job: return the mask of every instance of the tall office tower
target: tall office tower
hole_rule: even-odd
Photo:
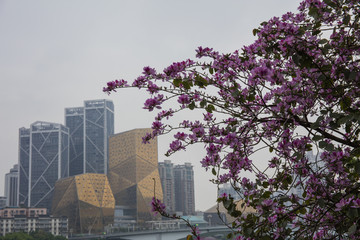
[[[174,213],[175,211],[175,204],[176,200],[175,196],[175,192],[174,171],[174,167],[173,162],[172,164],[170,160],[166,160],[163,162],[159,162],[158,166],[163,192],[163,200],[168,212],[170,213]]]
[[[20,206],[28,206],[28,200],[29,178],[29,168],[30,154],[29,156],[30,148],[30,129],[28,128],[20,128],[19,131],[19,147],[18,158],[19,171],[18,188],[18,192],[17,205]]]
[[[86,173],[102,173],[107,174],[108,170],[108,146],[109,138],[114,132],[114,106],[112,101],[106,100],[90,100],[84,102],[85,106],[85,112],[84,110],[85,120],[85,133],[84,156],[85,162],[84,167]]]
[[[65,126],[69,128],[69,137],[70,135],[69,142],[69,175],[72,176],[84,173],[84,107],[77,107],[75,108],[65,108]]]
[[[60,124],[43,122],[38,121],[32,124],[30,128],[30,144],[29,191],[29,196],[28,207],[45,207],[50,210],[55,183],[58,179],[68,177],[69,169],[69,132],[68,128]]]
[[[157,139],[151,140],[150,143],[142,144],[142,138],[152,129],[137,129],[117,134],[110,137],[109,142],[109,172],[108,176],[111,188],[115,198],[116,206],[126,206],[126,215],[140,224],[146,221],[154,219],[154,215],[151,211],[151,202],[154,195],[159,199],[163,200],[163,193],[158,168]]]
[[[10,172],[5,175],[5,194],[4,194],[7,199],[7,203],[5,204],[9,207],[13,207],[17,206],[18,188],[18,164],[15,164],[13,168],[10,169]]]
[[[84,102],[84,107],[68,108],[65,109],[65,125],[69,128],[70,138],[70,176],[86,173],[108,173],[108,137],[114,133],[114,106],[111,100],[102,100],[89,100]]]
[[[195,209],[194,186],[194,178],[193,167],[190,162],[183,165],[178,165],[174,167],[175,189],[175,196],[176,200],[175,209],[177,211],[181,211],[185,215],[191,215],[195,214]]]

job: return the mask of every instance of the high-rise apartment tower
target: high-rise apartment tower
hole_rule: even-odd
[[[163,193],[163,201],[169,213],[174,213],[175,211],[175,201],[176,203],[175,194],[175,186],[174,171],[174,167],[173,162],[172,164],[170,160],[166,160],[163,162],[159,162],[158,166],[159,168],[159,172],[162,185]]]
[[[14,207],[17,206],[18,190],[18,164],[15,164],[13,168],[10,169],[10,172],[5,175],[5,197],[7,197],[7,201],[6,206],[10,207]]]
[[[19,171],[18,166],[16,163],[13,168],[11,168],[9,173],[5,174],[5,192],[6,202],[6,206],[11,207],[16,207],[17,205],[17,201],[18,195],[17,191],[18,187]]]
[[[194,176],[193,167],[190,162],[183,165],[178,165],[174,167],[175,189],[175,196],[176,200],[175,207],[176,211],[181,211],[185,215],[191,215],[195,214],[195,208],[194,185]]]

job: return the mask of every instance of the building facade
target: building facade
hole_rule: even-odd
[[[176,212],[182,212],[183,215],[195,215],[195,207],[194,184],[194,176],[193,167],[190,162],[183,165],[176,165],[174,168],[175,190],[175,200],[176,198],[175,207]]]
[[[19,164],[20,168],[19,195],[19,201],[27,207],[44,207],[50,209],[54,187],[57,180],[68,176],[69,168],[68,162],[69,160],[69,140],[68,129],[64,126],[60,124],[44,122],[39,121],[31,124],[29,135],[29,154],[20,155],[20,159]],[[26,182],[28,182],[28,194],[26,197]],[[21,141],[19,145],[23,145]],[[29,159],[25,159],[27,155]],[[22,176],[25,178],[22,181]],[[25,136],[23,140],[27,139]]]
[[[7,197],[7,201],[6,206],[11,207],[13,207],[17,206],[18,202],[17,200],[18,196],[18,164],[15,164],[13,168],[10,169],[10,172],[5,175],[5,197]]]
[[[92,100],[84,101],[84,107],[66,108],[65,111],[65,125],[69,128],[70,134],[70,176],[86,173],[102,173],[107,174],[108,170],[108,137],[114,133],[114,106],[112,101],[103,99],[104,100]]]
[[[127,215],[129,220],[135,220],[138,224],[142,224],[147,221],[154,220],[154,215],[151,210],[151,201],[154,196],[162,200],[163,196],[162,188],[158,168],[157,139],[150,140],[151,143],[143,144],[142,139],[152,129],[137,129],[113,135],[109,140],[109,180],[115,199],[117,206],[126,206]]]
[[[84,108],[80,107],[75,108],[65,108],[65,124],[69,129],[69,169],[69,175],[72,176],[79,174],[84,174]]]
[[[29,181],[29,177],[30,155],[30,128],[20,128],[19,131],[19,139],[18,162],[19,171],[18,176],[18,189],[17,206],[28,206]]]
[[[6,207],[7,199],[5,196],[0,196],[0,208],[5,208]]]
[[[176,200],[175,195],[175,186],[174,169],[174,165],[170,160],[166,160],[163,162],[159,162],[158,166],[159,170],[163,193],[163,203],[165,204],[166,208],[169,213],[174,213],[175,211],[175,204]]]
[[[70,233],[102,233],[106,225],[113,223],[114,217],[115,200],[113,195],[106,175],[102,174],[87,173],[66,178],[58,181],[55,186],[55,190],[52,207],[52,215],[60,217],[65,216],[69,219]]]
[[[25,232],[29,233],[31,231],[42,230],[50,233],[54,235],[61,235],[67,238],[68,234],[68,221],[66,217],[54,217],[47,214],[47,208],[6,208],[4,209],[0,209],[0,236],[4,236],[8,233],[17,232]]]

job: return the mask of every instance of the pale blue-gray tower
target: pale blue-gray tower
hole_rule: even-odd
[[[18,203],[17,199],[18,197],[18,175],[19,177],[18,170],[18,164],[16,164],[10,169],[9,173],[5,174],[5,187],[4,194],[7,199],[7,201],[6,206],[11,207],[16,207]]]

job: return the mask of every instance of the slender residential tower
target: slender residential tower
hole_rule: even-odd
[[[4,194],[7,199],[6,206],[9,207],[13,207],[17,206],[18,202],[17,203],[18,193],[18,164],[15,164],[10,170],[10,172],[5,175],[5,194]]]

